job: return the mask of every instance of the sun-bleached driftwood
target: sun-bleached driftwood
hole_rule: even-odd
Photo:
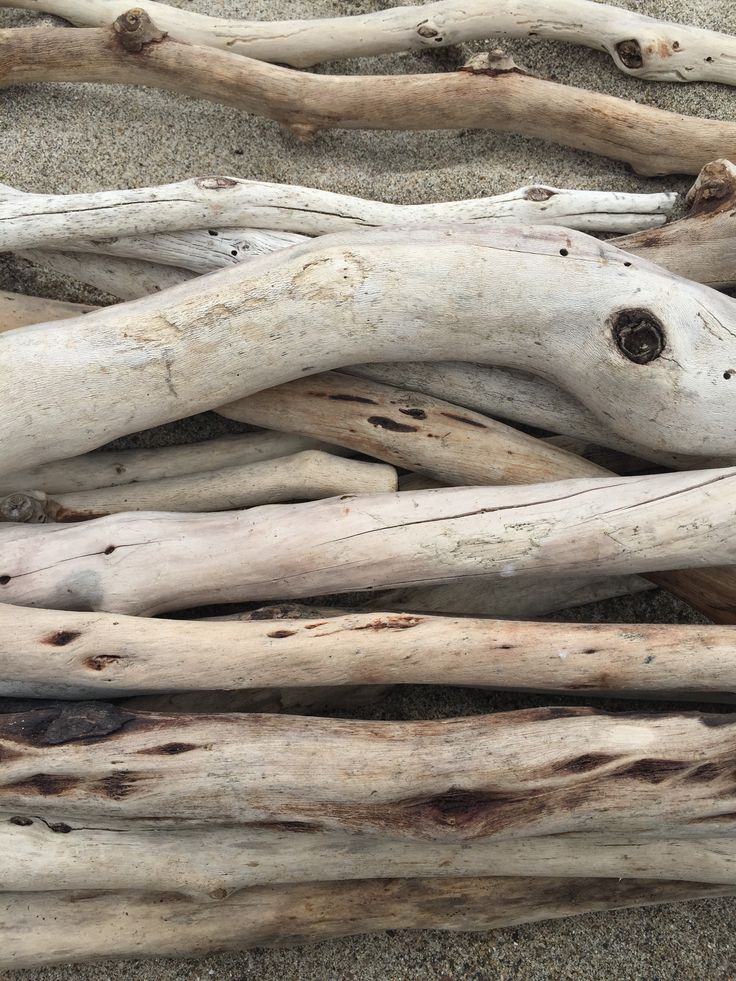
[[[146,615],[216,603],[279,599],[424,585],[483,577],[607,576],[736,563],[732,502],[736,470],[728,469],[622,478],[589,478],[528,486],[452,488],[319,501],[212,514],[126,513],[67,526],[6,524],[0,527],[0,598],[7,603],[65,609],[92,609]]]
[[[32,324],[75,317],[88,312],[96,308],[86,305],[56,300],[49,300],[7,291],[0,291],[0,333]]]
[[[229,435],[201,442],[155,448],[98,451],[86,455],[48,463],[34,469],[7,474],[0,481],[0,494],[8,495],[29,488],[51,494],[62,494],[92,490],[145,481],[155,481],[187,474],[192,474],[251,464],[288,456],[306,450],[322,449],[337,454],[342,452],[341,448],[291,434],[270,432]]]
[[[521,690],[603,693],[731,701],[736,695],[736,627],[680,625],[636,625],[542,623],[379,612],[341,611],[337,614],[266,619],[201,621],[126,617],[119,614],[62,612],[1,604],[0,613],[1,697],[57,698],[119,697],[169,692],[385,684],[439,684]]]
[[[584,0],[446,0],[415,6],[399,6],[366,14],[305,20],[263,21],[228,19],[180,9],[152,0],[145,7],[161,29],[179,40],[218,48],[260,60],[303,67],[326,61],[408,51],[423,51],[503,35],[515,38],[541,37],[607,51],[619,69],[633,76],[657,81],[680,82],[704,81],[736,84],[736,40],[728,34],[656,19],[616,6]],[[2,0],[2,5],[55,14],[78,26],[105,27],[128,9],[125,0]]]
[[[544,373],[568,390],[616,432],[636,432],[639,443],[662,451],[718,455],[736,451],[736,435],[726,373],[736,361],[735,305],[729,297],[679,278],[581,233],[542,226],[495,225],[480,229],[466,224],[401,230],[384,228],[328,236],[183,284],[165,293],[85,315],[81,330],[77,318],[0,334],[3,364],[0,394],[15,409],[0,422],[1,473],[84,452],[116,437],[220,405],[297,377],[349,363],[415,358],[418,349],[430,361],[475,359]],[[429,272],[443,287],[427,289]]]
[[[217,409],[227,418],[266,428],[273,428],[337,444],[452,485],[527,483],[571,477],[605,475],[605,470],[576,456],[474,412],[460,410],[455,405],[427,396],[336,372],[331,372],[289,382]]]
[[[732,885],[635,879],[525,878],[516,876],[501,878],[384,879],[255,887],[206,903],[181,894],[80,892],[0,893],[0,929],[4,942],[0,954],[0,968],[29,968],[52,964],[130,957],[171,956],[201,956],[210,952],[314,941],[397,928],[476,931],[591,912],[734,894]]]
[[[139,713],[106,703],[52,703],[39,709],[0,715],[0,741],[4,755],[0,784],[0,808],[22,818],[46,814],[86,826],[168,827],[300,823],[308,828],[380,834],[385,837],[459,842],[482,837],[513,838],[579,832],[627,834],[644,831],[654,838],[676,838],[679,826],[705,837],[733,831],[735,792],[729,777],[736,740],[733,716],[699,714],[607,715],[585,708],[544,708],[466,718],[406,723],[366,722],[273,715],[174,715]]]
[[[136,7],[120,15],[111,27],[70,30],[55,28],[15,28],[0,32],[0,86],[42,82],[86,82],[142,84],[220,103],[281,122],[302,140],[325,128],[417,130],[487,128],[540,138],[627,162],[642,174],[695,173],[716,157],[736,156],[736,124],[730,121],[690,117],[533,77],[520,69],[503,53],[475,56],[462,70],[438,75],[330,76],[300,72],[206,47],[179,42],[162,32],[142,9]]]
[[[271,251],[297,240],[296,234],[311,236],[364,227],[463,221],[480,222],[506,220],[528,223],[558,224],[588,232],[634,231],[662,225],[676,203],[676,193],[637,194],[572,190],[540,185],[526,186],[512,192],[485,198],[414,205],[399,205],[304,187],[239,179],[229,176],[207,176],[156,187],[60,195],[26,193],[0,183],[0,252],[34,248],[114,249],[118,255],[189,267],[202,234],[208,251],[229,252],[222,242],[241,227],[240,235],[273,236],[249,243]],[[144,252],[141,242],[158,240],[158,250],[151,243]],[[98,240],[114,238],[117,243],[102,243]],[[194,271],[206,271],[199,264]]]
[[[395,469],[385,464],[350,460],[319,450],[305,450],[289,456],[198,473],[49,496],[39,491],[17,492],[0,499],[0,521],[43,523],[84,521],[110,514],[133,511],[211,512],[298,500],[312,500],[347,494],[378,494],[397,490],[398,480]]]

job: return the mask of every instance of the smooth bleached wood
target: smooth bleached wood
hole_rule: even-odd
[[[88,82],[145,85],[223,104],[281,122],[302,140],[325,128],[423,130],[488,128],[552,141],[629,163],[641,174],[695,173],[716,157],[736,157],[736,122],[686,116],[529,76],[501,52],[474,57],[462,70],[440,74],[366,76],[330,76],[300,72],[206,47],[179,42],[162,32],[139,7],[121,14],[111,27],[69,30],[55,28],[11,29],[0,32],[0,87],[39,82]]]
[[[116,614],[63,612],[1,604],[0,609],[0,694],[4,697],[65,698],[117,697],[170,692],[382,684],[434,684],[598,694],[624,692],[628,695],[730,701],[736,694],[736,627],[677,625],[636,625],[535,623],[397,613],[340,611],[338,615],[286,616],[247,620],[201,621],[127,617]]]
[[[736,84],[736,38],[723,33],[649,17],[621,7],[585,0],[441,0],[416,6],[398,6],[366,14],[305,20],[263,21],[228,19],[180,9],[152,0],[145,6],[160,28],[180,40],[213,47],[269,62],[305,67],[325,61],[407,51],[424,51],[504,35],[514,38],[540,37],[607,51],[619,69],[630,75],[656,81],[679,82],[705,81]],[[106,26],[128,9],[125,0],[3,0],[2,5],[55,14],[78,26]]]
[[[637,442],[661,451],[718,455],[736,451],[733,401],[724,375],[736,360],[736,307],[731,299],[697,284],[692,284],[581,233],[545,227],[498,224],[484,229],[466,225],[402,230],[386,228],[327,236],[185,284],[161,294],[50,325],[38,325],[0,334],[0,357],[9,367],[0,380],[0,394],[15,410],[0,422],[3,473],[88,451],[115,437],[221,405],[288,380],[349,363],[416,359],[419,350],[427,360],[479,360],[540,372],[567,389],[616,432],[637,434]]]
[[[58,320],[75,317],[95,309],[95,307],[81,304],[40,298],[7,291],[0,291],[0,333],[40,322]]]
[[[13,815],[35,818],[40,813],[88,827],[169,827],[299,823],[315,829],[373,833],[389,838],[459,842],[483,837],[512,838],[579,832],[626,834],[641,831],[669,841],[680,827],[707,837],[733,831],[736,796],[730,776],[736,738],[733,716],[697,714],[607,715],[584,708],[545,708],[467,718],[419,722],[364,722],[275,715],[175,715],[140,713],[106,703],[62,703],[0,716],[0,744],[5,755],[0,780],[0,808]]]
[[[319,442],[285,433],[259,432],[227,436],[195,443],[161,447],[124,450],[102,450],[78,457],[48,463],[34,469],[7,474],[0,481],[0,494],[11,494],[29,487],[50,494],[63,494],[129,484],[133,482],[156,481],[179,476],[217,470],[230,466],[242,466],[288,456],[308,449],[329,449]],[[340,453],[341,449],[330,445],[329,452]]]
[[[731,895],[734,887],[718,884],[632,880],[509,877],[505,878],[386,879],[336,883],[312,883],[241,890],[219,902],[200,902],[184,895],[86,892],[0,893],[0,968],[28,968],[67,962],[92,961],[126,957],[183,956],[201,957],[206,953],[267,945],[286,945],[393,929],[440,929],[458,931],[484,931],[504,926],[597,911]]]
[[[313,500],[348,494],[378,494],[397,490],[398,479],[395,469],[384,464],[347,460],[319,450],[306,450],[289,456],[204,472],[83,491],[75,491],[50,497],[37,491],[15,493],[0,499],[0,521],[41,523],[85,521],[111,514],[136,511],[215,512],[297,500]]]

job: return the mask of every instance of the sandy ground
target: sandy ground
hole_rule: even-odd
[[[80,85],[39,85],[0,92],[0,180],[28,191],[69,192],[152,184],[215,173],[295,183],[409,203],[499,193],[532,181],[599,189],[687,189],[690,180],[649,181],[635,177],[624,165],[519,137],[472,131],[421,134],[332,132],[303,147],[277,126],[227,109],[142,89]],[[134,961],[6,974],[5,979],[51,981],[172,981],[264,979],[488,979],[527,978],[725,979],[736,976],[735,902],[723,900],[588,916],[503,930],[487,935],[396,932],[280,951],[262,950],[192,961]],[[736,91],[716,86],[674,86],[639,83],[620,74],[606,55],[542,42],[504,44],[520,64],[548,77],[694,115],[734,118]],[[529,704],[528,699],[414,688],[394,697],[371,714],[390,718],[435,717]],[[272,18],[356,13],[391,5],[380,0],[252,0],[178,0],[188,8],[234,16]],[[736,4],[731,0],[618,0],[619,5],[736,34]],[[0,287],[69,299],[101,299],[90,291],[35,271],[21,261],[0,257]],[[633,601],[613,602],[578,612],[578,617],[626,621],[688,619],[689,613],[670,599],[654,593]],[[429,56],[401,56],[340,65],[339,71],[388,72],[435,71],[457,63],[471,49]],[[155,445],[204,437],[238,427],[207,414],[129,439],[124,445]],[[0,10],[0,28],[38,22],[33,16]]]

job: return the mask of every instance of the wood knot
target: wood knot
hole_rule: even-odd
[[[621,62],[627,69],[639,69],[643,67],[644,62],[641,47],[638,41],[634,39],[627,39],[616,44],[616,51]]]
[[[694,217],[698,215],[715,214],[732,208],[736,202],[736,168],[729,160],[717,160],[705,166],[701,171],[695,183],[688,194],[687,201],[690,207],[689,217]]]
[[[0,501],[0,520],[9,522],[24,523],[42,523],[46,521],[45,500],[45,495],[32,493],[16,493],[6,497]]]
[[[221,176],[214,176],[197,179],[195,182],[198,186],[206,190],[219,190],[228,189],[236,186],[239,182],[232,178]]]
[[[499,49],[488,52],[484,52],[473,56],[459,70],[476,75],[480,74],[495,78],[500,75],[514,73],[525,75],[530,73],[516,64],[511,56]]]
[[[664,327],[652,313],[643,309],[627,309],[616,314],[613,321],[613,335],[617,346],[628,360],[641,365],[647,364],[659,358],[666,344]]]
[[[165,32],[158,29],[149,16],[142,8],[132,8],[119,16],[113,23],[113,29],[121,46],[130,53],[138,53],[148,44],[161,42],[167,36]]]
[[[537,202],[547,201],[556,194],[556,191],[550,188],[539,186],[533,186],[526,189],[524,196],[526,200]]]

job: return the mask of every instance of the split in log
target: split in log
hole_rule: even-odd
[[[687,836],[733,835],[736,798],[731,766],[736,745],[736,716],[698,714],[608,715],[585,708],[544,708],[467,718],[418,722],[362,722],[275,715],[169,715],[136,712],[106,703],[62,703],[0,716],[3,767],[0,776],[0,809],[20,819],[42,816],[88,827],[175,828],[239,825],[278,830],[329,830],[376,834],[386,838],[459,842],[480,838],[514,839],[577,832],[624,835],[644,833],[668,841],[683,827]]]
[[[556,692],[731,701],[736,697],[736,627],[541,623],[375,612],[332,611],[295,618],[292,608],[278,618],[271,609],[258,611],[258,619],[203,621],[126,617],[119,614],[62,612],[1,604],[0,609],[0,696],[38,698],[95,698],[196,691],[355,685],[429,684]],[[181,711],[182,702],[169,705]]]
[[[70,30],[55,28],[19,28],[0,31],[0,87],[39,82],[87,82],[147,85],[219,103],[281,122],[302,140],[325,128],[422,130],[487,128],[548,140],[629,163],[641,174],[696,173],[707,163],[719,157],[736,156],[736,122],[685,116],[625,100],[532,77],[501,52],[475,56],[462,70],[440,74],[364,76],[330,76],[300,72],[206,47],[178,42],[159,29],[142,9],[136,7],[120,15],[111,27]]]
[[[698,284],[692,284],[582,233],[545,227],[504,224],[478,228],[465,224],[401,230],[384,228],[328,236],[183,284],[165,293],[85,315],[82,328],[77,318],[0,334],[2,365],[0,396],[15,408],[0,421],[1,473],[88,451],[116,437],[221,405],[291,379],[349,363],[409,359],[420,349],[428,361],[475,359],[543,373],[569,391],[617,433],[636,433],[641,445],[660,451],[722,456],[736,452],[730,373],[736,361],[735,301]]]
[[[514,38],[540,37],[607,51],[621,71],[638,78],[671,82],[707,81],[736,85],[736,38],[726,34],[648,17],[622,8],[588,0],[514,0],[509,4],[492,0],[441,0],[416,7],[403,6],[355,16],[283,21],[247,21],[213,17],[150,0],[145,7],[161,29],[179,40],[217,48],[252,58],[302,68],[326,61],[408,51],[428,51],[451,45],[505,35]],[[3,0],[1,5],[54,14],[78,26],[104,27],[128,10],[125,0]]]
[[[395,469],[385,464],[347,460],[319,450],[305,450],[290,456],[210,471],[90,490],[56,494],[53,498],[40,491],[17,492],[0,499],[0,521],[32,523],[85,521],[115,513],[141,511],[198,512],[225,511],[287,501],[313,500],[348,494],[378,494],[397,490],[398,480]]]
[[[262,462],[309,450],[320,449],[339,454],[341,449],[301,437],[283,433],[261,432],[227,436],[201,442],[172,446],[117,451],[105,450],[42,465],[36,469],[11,473],[0,479],[0,494],[11,494],[28,487],[49,494],[67,494],[146,481],[158,481],[179,476]]]
[[[54,300],[49,300],[6,291],[0,291],[0,333],[36,323],[70,318],[92,311],[94,307],[81,304]]]
[[[380,879],[258,887],[237,892],[218,901],[200,902],[182,894],[78,892],[10,893],[0,894],[1,969],[33,968],[53,964],[129,957],[190,956],[257,946],[296,944],[391,929],[440,929],[456,931],[479,931],[589,912],[733,895],[731,885],[635,879],[513,878]]]
[[[158,187],[106,191],[83,194],[31,194],[0,183],[0,251],[73,247],[93,252],[101,248],[114,248],[113,243],[99,243],[99,239],[121,239],[118,255],[189,267],[196,239],[181,235],[175,254],[172,233],[189,231],[206,235],[208,250],[222,252],[220,234],[230,235],[242,225],[246,234],[271,235],[269,252],[293,243],[290,232],[311,236],[359,228],[444,222],[486,222],[500,220],[561,225],[589,232],[635,231],[662,225],[677,201],[676,193],[637,194],[572,190],[533,185],[493,197],[416,205],[398,205],[304,187],[254,181],[222,176],[196,178]],[[169,251],[142,252],[135,242],[166,233],[170,236]]]
[[[633,477],[590,478],[526,486],[487,488],[457,488],[342,498],[213,514],[125,513],[67,526],[6,524],[0,527],[0,598],[6,603],[62,609],[95,610],[146,615],[216,603],[281,599],[443,583],[457,579],[616,575],[736,563],[732,500],[736,483],[736,469]]]

